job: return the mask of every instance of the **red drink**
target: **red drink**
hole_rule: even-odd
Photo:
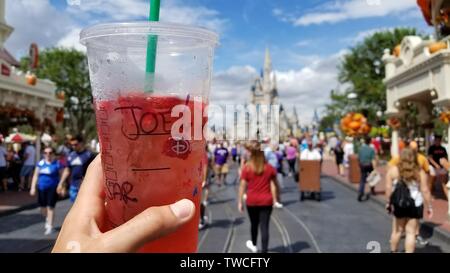
[[[205,141],[202,135],[200,140],[188,140],[172,137],[171,132],[172,126],[180,117],[171,117],[172,108],[177,105],[186,105],[191,113],[191,127],[193,132],[194,111],[199,111],[203,114],[204,104],[196,102],[188,98],[182,99],[176,97],[141,94],[132,94],[116,99],[95,102],[97,125],[102,154],[102,161],[105,180],[106,206],[110,228],[121,225],[149,207],[170,204],[184,198],[192,200],[197,208],[194,218],[175,232],[165,237],[141,247],[140,252],[197,252],[199,209]],[[200,118],[201,128],[205,125],[206,118]]]

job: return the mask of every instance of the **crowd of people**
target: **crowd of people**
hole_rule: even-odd
[[[0,177],[3,192],[12,191],[28,191],[32,197],[37,195],[38,203],[45,220],[45,235],[51,234],[54,230],[53,222],[54,216],[54,209],[57,201],[68,196],[72,202],[74,202],[88,166],[95,157],[95,151],[91,151],[85,144],[82,136],[75,136],[67,135],[64,143],[58,147],[53,147],[50,145],[43,145],[40,158],[38,158],[36,148],[34,143],[30,141],[26,141],[22,142],[17,152],[11,144],[7,149],[3,144],[0,137]]]
[[[275,142],[268,139],[262,142],[253,141],[245,142],[211,141],[207,143],[205,149],[204,168],[199,229],[207,228],[208,224],[207,211],[210,187],[215,184],[217,188],[237,185],[237,209],[241,212],[247,211],[250,222],[250,239],[244,244],[252,252],[267,252],[269,241],[269,225],[272,209],[283,209],[281,194],[285,177],[292,177],[298,183],[299,171],[298,165],[301,160],[316,160],[322,163],[326,152],[334,155],[339,175],[345,175],[345,168],[349,168],[352,155],[357,155],[360,174],[360,183],[357,197],[358,201],[368,200],[370,195],[376,194],[375,185],[370,183],[371,176],[376,172],[382,150],[377,139],[367,137],[356,143],[352,138],[339,139],[333,136],[326,141],[313,137],[306,136],[298,139],[293,137],[284,142]],[[51,234],[54,230],[53,226],[55,205],[60,198],[68,197],[74,203],[88,166],[95,157],[96,152],[86,146],[82,136],[67,136],[65,142],[57,147],[43,145],[40,159],[36,160],[37,152],[34,143],[27,141],[21,143],[21,148],[17,151],[0,143],[0,177],[2,191],[29,191],[30,195],[37,196],[38,202],[45,219],[45,234]],[[448,196],[448,178],[450,167],[447,151],[441,144],[442,137],[435,134],[433,143],[429,148],[426,155],[421,154],[419,144],[415,141],[404,141],[399,148],[400,154],[391,158],[388,165],[385,183],[386,207],[387,212],[393,215],[393,221],[390,242],[392,252],[397,252],[401,237],[405,235],[405,252],[414,252],[417,244],[424,245],[428,243],[420,236],[420,221],[424,216],[433,217],[432,192],[434,184],[442,185],[443,192]],[[234,179],[226,179],[231,168],[237,169],[238,177]],[[261,250],[256,246],[259,232],[261,239]],[[369,181],[370,193],[366,194],[366,185]]]
[[[317,138],[306,136],[300,139],[292,138],[284,142],[275,142],[268,139],[262,142],[255,141],[230,143],[226,141],[212,141],[207,144],[205,157],[206,165],[204,177],[199,229],[207,228],[208,220],[205,212],[208,204],[209,187],[215,183],[219,189],[228,184],[226,179],[232,163],[237,168],[238,178],[232,181],[227,185],[235,185],[239,180],[238,195],[238,211],[243,212],[246,207],[250,222],[251,240],[246,241],[246,247],[252,252],[260,251],[264,253],[268,251],[270,217],[273,208],[282,209],[283,205],[280,196],[281,190],[284,186],[283,180],[287,176],[293,177],[298,182],[298,166],[299,160],[316,160],[322,162],[325,144]],[[257,249],[258,228],[261,232],[261,250]]]
[[[447,151],[442,145],[442,136],[434,134],[434,138],[425,155],[421,153],[421,148],[415,140],[400,140],[399,147],[399,156],[394,156],[388,161],[385,182],[386,211],[393,216],[393,222],[390,240],[390,247],[392,252],[398,252],[401,237],[405,235],[405,252],[414,252],[417,245],[423,246],[429,244],[420,234],[420,222],[424,217],[424,212],[429,219],[433,214],[432,198],[435,187],[441,188],[448,201],[449,173],[450,167]],[[337,168],[340,175],[345,175],[345,168],[349,166],[351,155],[356,154],[359,162],[360,182],[358,193],[358,201],[368,200],[370,195],[365,194],[366,185],[376,171],[379,160],[379,156],[382,152],[380,142],[375,138],[365,137],[361,145],[356,150],[352,138],[347,138],[343,140],[335,139],[331,149],[335,157]],[[375,184],[369,184],[371,195],[375,195]]]
[[[0,171],[1,191],[5,192],[9,190],[16,190],[20,191],[29,190],[31,179],[36,162],[36,150],[34,145],[28,141],[23,142],[20,149],[16,150],[11,146],[7,148],[3,145],[4,140],[0,136]]]

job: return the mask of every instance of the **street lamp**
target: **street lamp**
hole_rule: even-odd
[[[357,98],[357,94],[353,92],[351,94],[350,92],[347,96],[348,99],[351,100],[356,99]]]

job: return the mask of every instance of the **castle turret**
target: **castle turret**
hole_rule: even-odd
[[[263,82],[264,88],[267,90],[263,90],[266,92],[270,90],[272,86],[271,76],[272,72],[272,63],[269,49],[267,48],[266,48],[264,65],[263,76]]]

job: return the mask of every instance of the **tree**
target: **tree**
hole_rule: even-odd
[[[38,77],[49,79],[55,83],[58,91],[65,91],[65,98],[64,109],[69,118],[64,120],[64,127],[69,129],[73,134],[81,133],[88,137],[95,135],[95,122],[92,104],[91,85],[90,87],[87,59],[84,53],[74,49],[56,48],[44,49],[40,54],[39,65],[35,72]],[[30,57],[23,57],[21,60],[21,69],[25,71],[29,70]]]
[[[341,94],[335,90],[331,90],[330,96],[332,103],[326,105],[326,114],[322,118],[320,122],[320,130],[325,131],[329,128],[334,128],[334,124],[339,121],[342,116],[346,114],[347,101],[347,97],[345,94]]]
[[[325,117],[329,115],[338,118],[347,112],[352,111],[366,112],[370,123],[376,123],[381,120],[377,115],[378,111],[384,112],[386,109],[386,88],[383,82],[385,75],[384,65],[382,59],[384,49],[390,49],[392,53],[395,46],[399,45],[405,36],[412,35],[417,35],[422,36],[413,28],[395,28],[397,29],[386,31],[381,31],[373,34],[351,48],[349,53],[344,56],[341,63],[338,67],[339,72],[338,77],[339,81],[343,86],[347,86],[346,90],[336,91],[331,91],[331,102],[326,107]],[[356,95],[357,99],[349,99],[347,95],[353,93]]]

